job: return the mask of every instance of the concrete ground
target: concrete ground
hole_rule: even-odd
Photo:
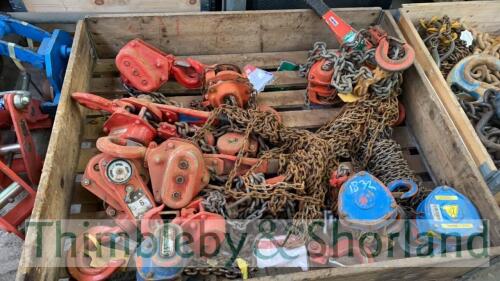
[[[15,279],[15,277],[19,261],[21,255],[23,242],[20,238],[15,235],[1,231],[0,232],[0,281],[10,281]]]

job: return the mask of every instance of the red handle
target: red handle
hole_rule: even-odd
[[[344,21],[336,14],[330,9],[322,17],[327,24],[329,28],[334,34],[338,42],[341,44],[348,42],[350,42],[355,39],[356,34],[356,30],[351,26]]]

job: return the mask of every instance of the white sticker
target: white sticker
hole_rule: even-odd
[[[77,214],[81,213],[81,209],[82,205],[80,204],[73,204],[72,206],[71,204],[70,210],[70,214]]]
[[[149,210],[153,207],[146,195],[143,195],[137,200],[133,202],[128,204],[128,206],[135,218],[142,218],[143,215]]]
[[[66,253],[66,251],[70,250],[70,249],[72,245],[73,239],[72,239],[68,237],[64,238],[63,246],[63,249]]]
[[[465,42],[467,47],[471,46],[473,42],[473,36],[471,32],[467,30],[463,30],[460,35],[460,39]]]
[[[88,149],[92,148],[93,144],[92,142],[88,141],[83,141],[81,144],[81,149]]]
[[[25,190],[24,190],[15,196],[13,201],[6,204],[0,211],[0,216],[4,216],[10,212],[13,209],[24,199],[28,196],[28,192]]]
[[[431,209],[431,213],[434,220],[437,221],[441,221],[443,220],[442,215],[440,208],[441,207],[437,204],[430,204]]]

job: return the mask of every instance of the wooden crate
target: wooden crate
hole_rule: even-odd
[[[447,15],[452,19],[459,18],[469,26],[481,31],[500,34],[500,16],[499,18],[500,5],[500,1],[473,1],[469,2],[457,2],[414,4],[403,5],[400,11],[399,25],[407,41],[415,47],[417,60],[422,67],[426,76],[429,80],[458,130],[467,148],[472,155],[476,165],[485,178],[492,191],[495,195],[497,201],[500,205],[500,173],[495,166],[492,159],[481,142],[468,118],[458,102],[458,100],[451,90],[432,57],[419,35],[415,26],[420,18],[429,18],[433,16],[439,16]]]
[[[280,60],[285,59],[301,63],[305,62],[308,51],[316,41],[325,41],[331,49],[339,47],[323,22],[311,10],[209,13],[118,15],[107,15],[91,17],[79,22],[76,29],[75,39],[60,103],[32,217],[34,219],[96,218],[102,214],[102,202],[81,187],[78,181],[89,158],[96,153],[95,140],[99,136],[103,116],[80,107],[71,99],[70,94],[77,91],[90,91],[109,97],[118,97],[125,93],[119,82],[118,75],[113,60],[121,46],[137,36],[166,51],[181,56],[189,55],[206,63],[222,62],[243,65],[249,63],[273,72],[277,79],[258,96],[258,102],[268,104],[280,111],[284,123],[289,126],[313,129],[318,127],[338,114],[339,107],[326,107],[321,109],[303,110],[303,103],[306,81],[295,72],[275,72]],[[483,217],[496,222],[500,217],[500,211],[454,126],[424,74],[420,66],[416,65],[405,72],[405,77],[403,102],[407,109],[406,125],[396,128],[395,138],[402,146],[412,168],[425,179],[428,185],[448,184],[454,186],[469,197],[475,203]],[[343,278],[349,280],[398,279],[403,275],[409,280],[426,278],[447,280],[467,273],[471,268],[436,268],[429,265],[450,265],[450,261],[431,261],[420,258],[411,258],[402,260],[376,263],[376,267],[323,269],[310,272],[278,275],[271,279],[288,280]],[[35,253],[36,231],[29,228],[16,280],[53,280],[65,275],[66,270],[52,267],[34,267],[32,258]],[[378,22],[392,35],[403,38],[395,22],[389,13],[376,8],[361,8],[357,9],[337,9],[338,14],[359,29]],[[198,93],[184,89],[172,81],[160,90],[174,96],[176,100],[186,103],[198,97]],[[500,231],[494,223],[490,232],[492,245],[500,245]],[[70,206],[77,204],[81,206],[81,214],[69,215]],[[387,268],[395,265],[420,266],[424,268],[400,268],[396,270]],[[43,240],[44,247],[55,248],[54,242]],[[491,254],[500,254],[500,248],[491,248]],[[49,258],[43,261],[50,265],[53,260]],[[267,281],[271,277],[261,277]]]

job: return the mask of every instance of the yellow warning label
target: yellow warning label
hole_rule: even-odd
[[[449,229],[453,229],[466,228],[473,228],[473,224],[463,223],[461,224],[441,224],[441,227]]]
[[[442,207],[450,217],[455,218],[459,215],[458,214],[459,206],[457,205],[445,205]]]
[[[454,195],[436,195],[435,198],[437,200],[458,200],[458,197]]]

